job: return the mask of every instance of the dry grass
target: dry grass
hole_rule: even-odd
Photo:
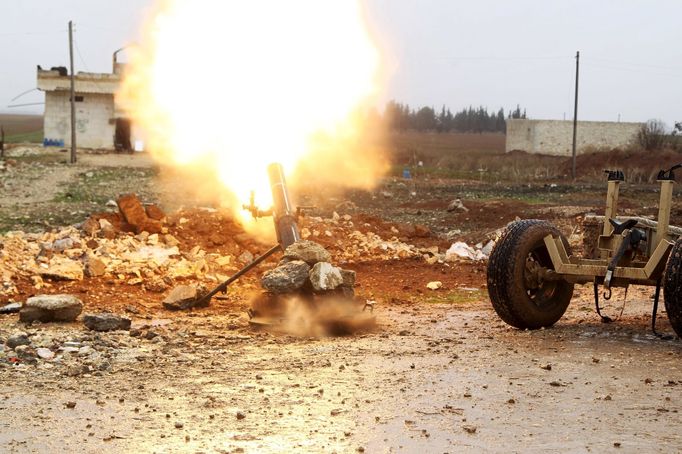
[[[561,167],[566,158],[559,157],[532,155],[521,152],[505,153],[505,135],[494,133],[479,134],[471,133],[425,133],[410,132],[391,134],[388,139],[388,148],[395,167],[394,172],[399,173],[404,166],[413,166],[421,160],[425,172],[445,177],[458,178],[468,178],[487,181],[509,180],[516,181],[563,178]]]
[[[446,134],[410,132],[389,134],[387,145],[392,162],[394,175],[400,175],[404,167],[414,167],[420,160],[424,167],[419,171],[438,176],[494,182],[499,181],[521,182],[571,180],[571,157],[531,154],[517,151],[508,153],[504,152],[505,136],[501,134]],[[682,161],[682,152],[669,149],[658,151],[632,150],[592,150],[577,157],[577,179],[587,182],[601,182],[604,178],[604,169],[619,169],[624,171],[627,181],[634,183],[654,183],[659,169],[666,169]]]

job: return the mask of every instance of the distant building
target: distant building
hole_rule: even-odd
[[[78,148],[111,149],[131,150],[131,123],[124,110],[117,103],[116,94],[120,85],[123,65],[115,62],[113,74],[79,72],[75,76],[76,130],[76,140]],[[60,67],[44,70],[38,66],[37,73],[37,88],[45,92],[44,131],[44,144],[49,145],[57,145],[67,147],[71,145],[70,78],[65,67]]]
[[[573,121],[549,120],[507,119],[507,126],[505,151],[521,150],[529,153],[568,156],[572,154]],[[644,123],[599,122],[593,121],[578,121],[576,151],[579,154],[589,150],[621,148],[630,144],[636,137]]]

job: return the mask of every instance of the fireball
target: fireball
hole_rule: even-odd
[[[148,148],[162,163],[203,169],[202,175],[215,176],[220,186],[216,191],[227,190],[237,208],[248,201],[251,190],[256,193],[256,203],[267,209],[271,203],[266,171],[268,163],[280,162],[290,174],[321,176],[353,186],[370,186],[385,168],[383,161],[370,153],[362,152],[354,146],[364,129],[359,112],[372,103],[380,84],[380,55],[371,38],[360,2],[353,0],[225,0],[170,0],[158,4],[146,25],[142,40],[129,57],[130,61],[120,96],[128,108],[136,126],[144,131]]]

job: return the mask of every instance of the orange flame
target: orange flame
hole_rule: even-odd
[[[360,3],[355,0],[243,0],[239,1],[187,0],[170,0],[160,3],[149,21],[143,41],[132,52],[120,97],[129,110],[135,124],[144,131],[148,149],[165,163],[198,166],[211,170],[237,203],[247,203],[250,190],[256,190],[256,203],[267,209],[271,201],[265,166],[272,162],[280,162],[289,173],[301,175],[322,173],[349,186],[370,186],[385,169],[383,160],[372,153],[358,151],[357,140],[365,128],[356,113],[378,93],[380,63],[379,53],[368,32]]]

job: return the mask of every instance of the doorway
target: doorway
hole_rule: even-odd
[[[115,150],[118,151],[132,152],[131,139],[131,123],[129,119],[123,118],[117,118],[115,125],[115,133],[114,142]]]

